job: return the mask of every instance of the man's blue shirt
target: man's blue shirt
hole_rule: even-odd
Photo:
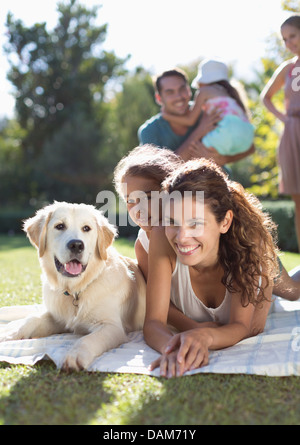
[[[183,135],[177,135],[172,129],[168,121],[167,121],[162,117],[161,113],[159,113],[148,120],[139,128],[138,133],[138,137],[141,145],[148,144],[152,144],[158,146],[162,148],[167,148],[171,150],[176,151],[187,138],[197,125],[197,124],[189,128],[187,132]]]

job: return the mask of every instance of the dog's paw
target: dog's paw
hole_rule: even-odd
[[[37,338],[41,337],[40,329],[41,325],[40,319],[35,317],[32,317],[26,322],[13,334],[14,336],[14,340]]]
[[[75,371],[86,370],[95,358],[93,354],[84,346],[77,346],[75,345],[68,353],[65,358],[62,368],[66,372],[74,370]]]
[[[19,340],[31,338],[30,334],[27,330],[22,327],[21,328],[15,329],[11,329],[1,333],[0,338],[0,342],[4,342],[9,341]]]
[[[17,333],[17,332],[18,331],[14,332],[3,334],[0,335],[0,343],[8,341],[18,340],[19,339]]]

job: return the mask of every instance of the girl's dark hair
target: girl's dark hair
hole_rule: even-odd
[[[218,223],[223,221],[228,210],[233,211],[233,219],[229,230],[220,236],[219,255],[219,260],[224,272],[222,282],[230,292],[242,292],[242,303],[245,307],[249,303],[257,304],[266,299],[264,290],[278,274],[277,253],[275,242],[276,228],[269,216],[262,211],[260,203],[256,197],[247,193],[241,185],[228,179],[221,168],[211,161],[203,158],[189,161],[182,165],[163,182],[163,189],[168,192],[179,191],[184,198],[184,191],[191,191],[194,197],[197,191],[204,191],[204,204],[208,204]]]
[[[226,80],[221,80],[213,83],[216,84],[220,85],[225,88],[229,96],[233,98],[235,100],[245,113],[247,113],[246,107],[245,106],[236,88],[235,88]]]
[[[163,149],[150,144],[144,144],[146,145],[139,146],[130,151],[128,155],[122,158],[117,165],[114,171],[114,178],[113,180],[116,191],[123,198],[121,184],[126,176],[135,176],[144,177],[156,181],[159,187],[168,175],[179,165],[184,161],[172,151],[168,149]]]

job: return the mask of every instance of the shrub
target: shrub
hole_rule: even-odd
[[[294,203],[292,201],[284,200],[280,200],[276,201],[262,201],[263,208],[269,213],[273,220],[278,226],[278,245],[281,250],[294,252],[298,252],[297,240],[294,221],[295,215]]]

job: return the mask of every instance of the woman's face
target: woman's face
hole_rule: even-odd
[[[180,200],[170,205],[170,218],[166,223],[165,232],[169,242],[173,248],[180,262],[189,266],[211,267],[217,264],[219,247],[220,235],[227,232],[232,222],[232,212],[228,211],[223,221],[218,223],[208,204],[196,201],[193,197],[184,198],[184,206]]]
[[[296,27],[289,25],[285,25],[281,28],[281,32],[283,40],[287,49],[293,53],[300,56],[300,30]]]
[[[151,216],[151,192],[160,192],[160,186],[156,180],[139,176],[128,176],[123,177],[122,186],[124,191],[123,195],[127,205],[127,209],[132,220],[140,227],[146,231],[150,231],[155,222],[160,218],[156,213],[160,213],[158,209]],[[152,206],[152,210],[156,208]]]

